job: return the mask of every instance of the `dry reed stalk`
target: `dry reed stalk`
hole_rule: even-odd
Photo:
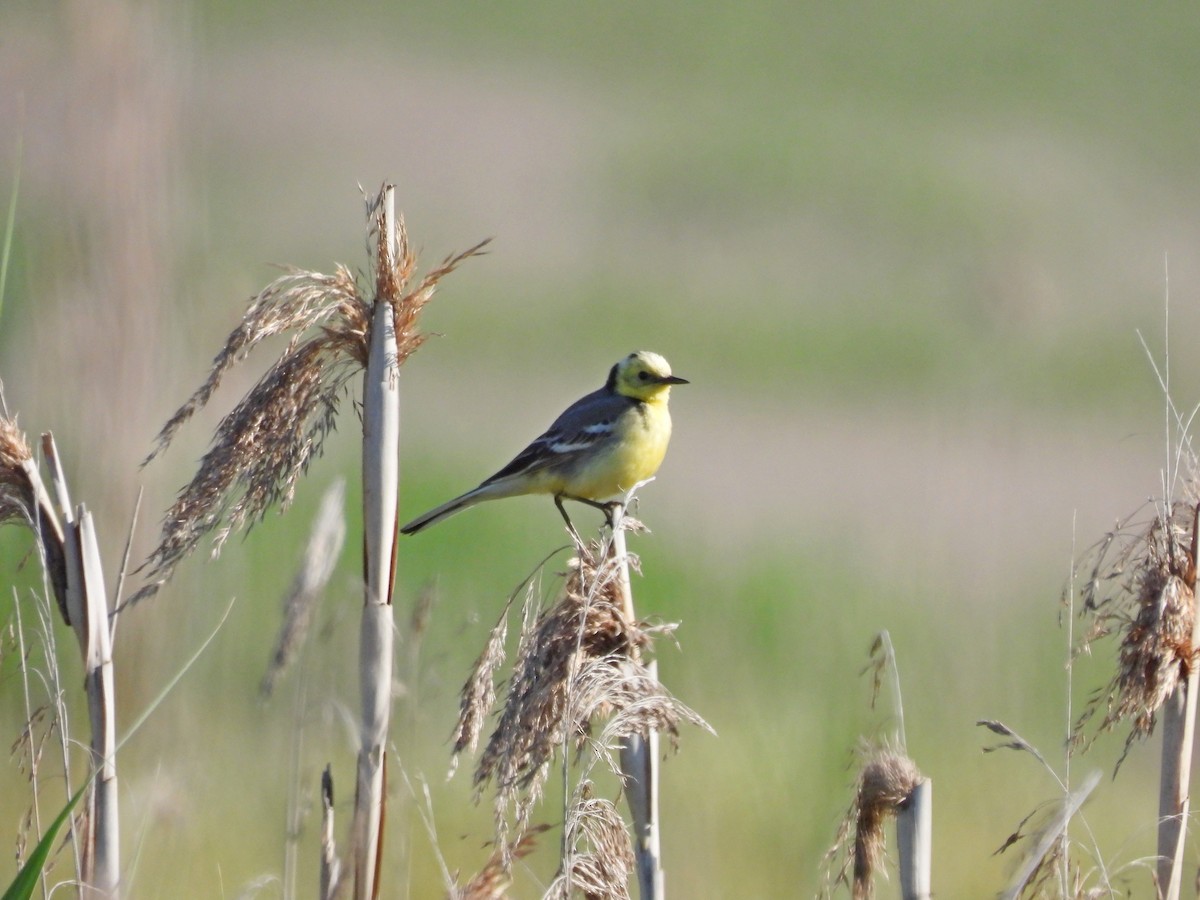
[[[657,731],[651,730],[644,734],[630,734],[621,744],[618,758],[624,786],[624,791],[632,820],[633,846],[641,900],[661,900],[665,895],[665,874],[662,868],[659,805],[659,737]],[[631,621],[636,621],[626,542],[627,519],[626,511],[638,484],[612,512],[610,554],[617,567],[616,583],[625,616]],[[651,660],[646,667],[649,677],[657,682],[657,660]],[[632,649],[633,660],[637,660],[639,652],[636,646]]]
[[[928,900],[932,897],[931,878],[932,856],[932,781],[925,777],[912,790],[897,812],[896,826],[901,895],[904,900]]]
[[[485,242],[447,259],[410,287],[416,261],[402,222],[394,213],[394,188],[386,184],[367,210],[376,241],[374,295],[368,299],[346,267],[338,266],[333,276],[293,269],[259,293],[216,357],[206,381],[163,427],[148,461],[164,449],[181,426],[211,399],[226,372],[266,338],[291,333],[292,337],[279,358],[220,424],[197,473],[165,515],[160,542],[145,564],[148,582],[129,602],[154,594],[206,534],[214,534],[214,556],[232,531],[253,525],[273,504],[289,505],[299,480],[335,426],[339,403],[353,374],[365,369],[363,405],[364,565],[365,598],[360,632],[361,736],[354,817],[351,826],[356,898],[376,898],[385,793],[386,752],[392,688],[392,589],[394,575],[399,422],[398,377],[401,364],[424,341],[416,326],[420,311],[433,296],[440,280],[466,259],[482,252]]]
[[[822,895],[828,897],[839,884],[849,884],[854,900],[870,900],[874,895],[874,876],[882,860],[885,843],[884,826],[886,819],[901,812],[916,789],[925,781],[915,764],[903,754],[887,748],[864,748],[860,750],[863,760],[856,783],[853,800],[841,822],[833,846],[827,851],[823,860],[824,875]],[[840,857],[842,861],[835,872],[834,867]]]
[[[62,515],[62,526],[42,482],[27,443],[14,422],[4,418],[0,425],[0,519],[21,515],[34,531],[50,584],[54,585],[61,613],[75,630],[84,662],[85,684],[91,728],[91,764],[94,774],[79,876],[87,895],[118,897],[119,875],[119,822],[116,765],[115,702],[110,623],[101,561],[92,517],[83,504],[74,509],[53,437],[44,433],[42,443]]]
[[[67,568],[67,597],[84,661],[85,683],[91,729],[91,764],[95,774],[90,795],[84,872],[85,896],[115,898],[119,896],[119,818],[116,765],[116,719],[111,630],[107,596],[93,518],[82,503],[72,511],[67,484],[53,436],[48,433],[43,436],[43,447],[57,494],[63,506]]]
[[[621,565],[609,546],[594,541],[577,547],[558,600],[541,613],[535,607],[538,591],[531,585],[527,590],[513,669],[496,725],[480,757],[474,777],[477,793],[493,784],[497,844],[502,854],[509,853],[528,832],[532,808],[541,798],[554,756],[561,751],[565,781],[570,748],[591,750],[585,773],[599,763],[620,774],[619,753],[632,739],[662,732],[677,740],[680,723],[686,721],[712,731],[700,717],[672,697],[639,659],[655,634],[672,632],[674,625],[646,628],[625,618]],[[563,896],[573,886],[584,893],[619,877],[621,884],[636,864],[628,833],[611,803],[593,798],[586,773],[570,797],[565,816],[561,870],[549,896]],[[495,675],[503,661],[511,598],[463,690],[454,755],[473,748],[496,697]],[[620,822],[621,842],[595,823]],[[595,896],[622,896],[626,893],[600,893]]]
[[[399,482],[399,437],[400,415],[398,373],[393,367],[397,356],[396,322],[392,304],[398,284],[391,274],[398,266],[411,265],[397,239],[393,188],[389,185],[384,187],[377,222],[379,237],[377,291],[369,335],[369,348],[363,393],[363,497],[365,598],[360,633],[360,667],[362,714],[353,833],[356,900],[373,900],[378,896],[386,796],[386,750],[390,718],[393,672],[393,620],[392,605]]]
[[[1081,643],[1081,652],[1086,652],[1095,640],[1116,633],[1120,638],[1119,665],[1108,686],[1090,702],[1074,728],[1073,743],[1085,746],[1084,727],[1104,709],[1098,731],[1106,731],[1122,721],[1130,721],[1130,731],[1117,766],[1118,770],[1135,740],[1151,735],[1161,713],[1164,727],[1160,774],[1157,879],[1162,896],[1176,900],[1181,889],[1182,870],[1197,695],[1197,652],[1200,648],[1195,595],[1197,544],[1200,528],[1200,504],[1178,502],[1158,512],[1150,524],[1137,530],[1125,524],[1109,535],[1093,550],[1094,558],[1082,592],[1084,614],[1091,618],[1091,628]]]

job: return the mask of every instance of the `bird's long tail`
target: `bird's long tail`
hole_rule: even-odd
[[[400,532],[407,535],[417,533],[425,528],[468,508],[486,500],[509,496],[513,494],[511,487],[503,482],[484,483],[478,487],[432,509],[401,527]]]

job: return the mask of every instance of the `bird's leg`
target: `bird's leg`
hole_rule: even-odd
[[[568,530],[575,541],[580,547],[584,547],[584,542],[572,522],[562,502],[563,498],[569,495],[561,494],[554,494],[554,501],[566,524]],[[573,500],[579,498],[569,498]]]
[[[611,532],[615,527],[616,512],[623,509],[624,504],[620,501],[614,500],[603,503],[600,506],[606,516],[606,523]]]
[[[559,508],[565,518],[566,514],[558,498],[568,499],[588,505],[603,512],[605,516],[605,522],[610,530],[614,527],[614,513],[623,506],[622,501],[615,500],[604,502],[568,494],[558,494],[555,501],[559,504]]]

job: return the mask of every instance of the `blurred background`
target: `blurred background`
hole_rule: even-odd
[[[893,736],[899,720],[889,701],[872,708],[866,653],[877,631],[889,630],[899,662],[908,753],[935,784],[934,889],[940,897],[989,896],[1003,885],[1014,854],[992,855],[1026,814],[1059,794],[1054,779],[1027,754],[989,754],[977,718],[1003,719],[1064,774],[1062,746],[1070,719],[1109,676],[1111,651],[1083,659],[1067,680],[1069,629],[1060,602],[1074,559],[1161,488],[1169,447],[1157,365],[1169,382],[1184,411],[1197,401],[1200,96],[1200,19],[1180,5],[746,2],[282,3],[7,0],[0,8],[0,200],[20,188],[0,328],[0,373],[8,406],[29,433],[55,432],[77,498],[94,509],[113,582],[140,486],[145,492],[132,558],[145,559],[172,496],[190,477],[214,425],[271,360],[271,347],[239,369],[165,456],[139,469],[159,427],[196,386],[250,297],[287,265],[367,267],[362,194],[391,179],[425,266],[491,236],[490,252],[449,276],[422,321],[432,337],[403,371],[403,517],[413,516],[488,476],[632,349],[656,349],[692,384],[674,391],[675,440],[658,480],[642,491],[638,607],[646,617],[682,624],[659,649],[660,677],[720,735],[689,731],[662,769],[664,862],[673,897],[808,897],[850,797],[857,740]],[[266,703],[257,696],[286,592],[323,490],[345,475],[351,512],[358,502],[358,420],[345,403],[340,430],[283,517],[274,514],[211,562],[204,547],[157,598],[123,616],[116,642],[120,719],[130,725],[234,604],[213,644],[121,753],[122,817],[131,897],[280,896],[290,787],[305,814],[297,842],[302,894],[315,884],[319,770],[332,762],[343,836],[352,798],[360,529],[355,520],[302,664]],[[434,897],[444,889],[438,863],[469,876],[489,856],[489,802],[473,805],[469,769],[446,781],[457,693],[508,595],[565,536],[550,501],[529,498],[484,506],[400,544],[397,752],[417,796],[428,781],[435,841],[399,776],[389,823],[388,896]],[[1083,874],[1106,872],[1148,897],[1148,875],[1131,864],[1153,853],[1157,749],[1138,745],[1116,779],[1104,777],[1077,830]],[[5,628],[41,581],[26,533],[0,530]],[[0,776],[0,843],[15,848],[31,793],[15,755]],[[0,733],[15,741],[27,715],[11,628],[0,668]],[[76,730],[87,731],[73,637],[54,628]],[[535,897],[553,874],[556,838],[520,867],[513,896]],[[1113,770],[1123,734],[1072,761],[1072,771]],[[408,620],[422,591],[434,599],[428,623],[414,635]],[[562,800],[551,794],[538,821],[559,822]],[[16,870],[5,851],[0,883]]]

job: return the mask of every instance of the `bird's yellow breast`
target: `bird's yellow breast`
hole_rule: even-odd
[[[671,434],[671,420],[665,397],[638,404],[623,414],[616,426],[612,443],[604,452],[597,454],[567,478],[562,490],[572,495],[596,500],[608,498],[623,493],[656,473],[665,457]]]

